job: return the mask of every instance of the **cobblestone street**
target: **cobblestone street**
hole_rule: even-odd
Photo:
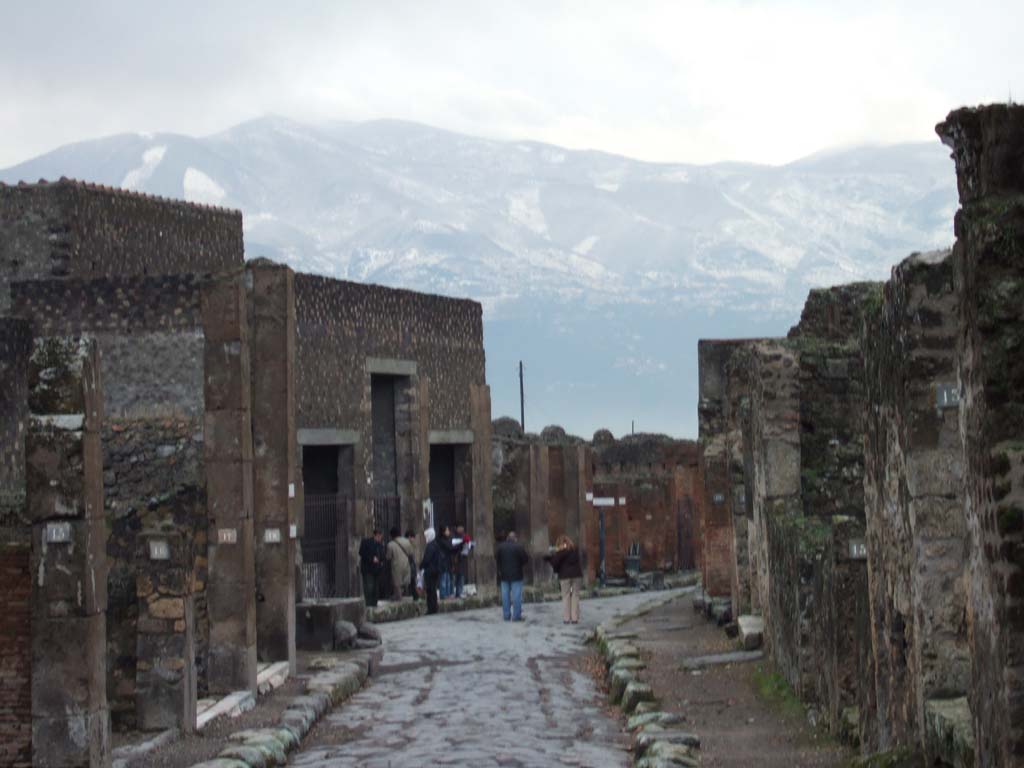
[[[579,626],[562,625],[560,603],[525,606],[523,623],[505,623],[498,608],[381,625],[386,651],[381,671],[366,688],[325,719],[309,736],[302,751],[289,762],[297,766],[364,766],[368,768],[437,765],[498,766],[625,766],[629,758],[619,724],[607,716],[593,681],[570,665],[570,659],[584,648],[584,640],[597,624],[617,614],[631,612],[679,591],[631,595],[584,602]]]

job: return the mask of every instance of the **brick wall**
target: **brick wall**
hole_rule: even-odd
[[[146,275],[217,271],[241,266],[243,259],[242,213],[170,200],[62,179],[54,183],[23,184],[16,186],[0,185],[0,314],[8,309],[8,283],[19,280],[116,275]]]
[[[0,583],[4,584],[0,592],[0,765],[16,768],[32,766],[31,687],[32,656],[31,651],[31,610],[30,603],[32,588],[30,549],[26,546],[10,546],[0,543]]]

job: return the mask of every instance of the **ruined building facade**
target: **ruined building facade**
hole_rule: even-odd
[[[351,494],[336,486],[330,509],[330,538],[315,544],[331,550],[330,595],[358,594],[353,549],[378,513],[396,514],[395,523],[421,531],[435,473],[470,500],[460,510],[481,547],[475,570],[484,588],[493,584],[489,521],[490,445],[489,395],[484,379],[480,307],[476,304],[295,274],[283,265],[243,259],[241,214],[63,180],[0,188],[0,550],[0,566],[5,574],[0,642],[0,674],[0,737],[5,761],[21,765],[46,754],[69,765],[106,765],[110,728],[194,728],[197,697],[254,689],[263,662],[295,662],[296,574],[306,539],[304,459],[309,446],[313,494],[323,489],[323,457],[334,449],[334,479],[348,475]],[[382,511],[374,502],[387,481],[395,502]],[[66,670],[65,654],[76,659],[76,670]]]
[[[512,419],[498,419],[494,424],[493,451],[493,494],[496,533],[514,530],[532,557],[526,573],[528,583],[541,587],[555,579],[543,557],[564,532],[579,546],[586,581],[596,583],[604,553],[604,577],[623,580],[629,573],[686,570],[695,568],[700,506],[703,502],[696,443],[692,441],[675,440],[662,435],[630,435],[617,440],[607,430],[598,431],[590,444],[551,425],[539,435],[525,435]]]
[[[953,251],[913,255],[893,269],[890,281],[812,291],[799,323],[785,339],[703,341],[699,351],[701,448],[705,479],[704,604],[725,603],[735,615],[754,614],[764,619],[764,642],[774,665],[834,732],[858,741],[863,752],[909,749],[923,753],[929,764],[1003,766],[1024,762],[1024,689],[1021,672],[1022,615],[1020,470],[1021,332],[1023,325],[1021,195],[1024,191],[1024,107],[995,106],[954,112],[936,130],[953,151],[961,199]]]

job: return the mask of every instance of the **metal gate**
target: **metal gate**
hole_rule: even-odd
[[[348,560],[350,523],[353,512],[353,500],[333,494],[306,494],[304,501],[305,524],[303,536],[301,540],[302,558],[303,595],[307,598],[323,598],[348,596],[350,592]]]

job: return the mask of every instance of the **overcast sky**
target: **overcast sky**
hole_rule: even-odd
[[[1023,2],[825,0],[782,2],[733,1],[617,2],[293,2],[42,2],[0,0],[0,168],[69,142],[124,131],[170,131],[203,135],[269,112],[301,120],[399,118],[494,138],[530,138],[576,148],[595,148],[644,159],[701,162],[736,160],[782,163],[824,148],[854,143],[934,139],[933,126],[954,105],[1024,97]]]

